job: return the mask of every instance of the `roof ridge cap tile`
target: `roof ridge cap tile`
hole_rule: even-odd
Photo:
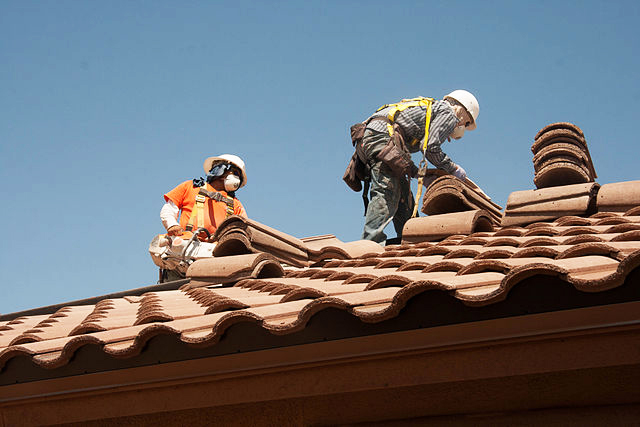
[[[631,181],[626,181],[604,184],[601,187],[597,197],[597,211],[610,210],[620,212],[627,212],[631,209],[640,207],[640,180],[633,180]]]
[[[231,283],[246,278],[257,278],[264,269],[268,269],[268,273],[273,277],[280,277],[284,276],[284,270],[281,265],[275,257],[266,253],[254,253],[252,254],[234,255],[222,257],[215,257],[199,259],[189,266],[187,273],[187,277],[194,279],[208,279],[223,284]]]
[[[402,239],[403,243],[414,243],[432,240],[437,240],[454,235],[469,235],[478,231],[493,231],[493,225],[489,213],[485,210],[476,209],[462,212],[449,213],[412,218],[405,223],[402,233]]]

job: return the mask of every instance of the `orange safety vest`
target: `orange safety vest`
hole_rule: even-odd
[[[247,218],[244,208],[238,199],[230,197],[223,191],[217,191],[207,183],[204,187],[193,187],[193,181],[189,180],[184,182],[163,196],[167,202],[170,200],[181,210],[180,221],[180,226],[187,231],[192,231],[201,227],[206,228],[212,235],[216,230],[218,225],[228,217],[232,215],[239,215]],[[199,193],[201,188],[215,197],[216,200]]]

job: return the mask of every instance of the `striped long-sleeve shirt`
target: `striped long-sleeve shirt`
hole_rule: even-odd
[[[435,101],[432,105],[432,110],[426,156],[428,161],[436,167],[450,173],[456,169],[456,165],[447,154],[442,151],[441,146],[459,123],[450,104],[445,101]],[[408,108],[396,114],[395,122],[401,126],[406,138],[407,149],[413,153],[421,149],[424,137],[426,108],[419,106]],[[369,123],[367,128],[380,132],[387,132],[387,123],[377,120]],[[375,113],[371,117],[387,116],[390,106]]]

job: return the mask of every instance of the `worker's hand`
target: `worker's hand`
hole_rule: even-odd
[[[453,175],[460,179],[461,180],[465,180],[467,177],[466,171],[461,167],[462,166],[457,165],[455,170],[453,171]]]
[[[171,236],[179,236],[183,234],[185,232],[184,231],[180,225],[173,225],[167,230],[167,234]]]

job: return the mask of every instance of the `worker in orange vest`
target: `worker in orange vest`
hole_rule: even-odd
[[[167,234],[174,236],[182,235],[186,231],[192,232],[201,227],[207,229],[210,234],[214,233],[220,223],[229,216],[236,215],[247,217],[244,207],[235,196],[235,192],[246,184],[247,180],[245,165],[240,157],[229,154],[224,154],[220,156],[206,158],[203,166],[206,173],[206,183],[204,178],[185,181],[164,195],[165,203],[161,210],[160,215],[163,224],[167,230]]]
[[[246,218],[247,214],[242,204],[236,197],[235,192],[247,183],[245,163],[240,157],[230,154],[224,154],[219,156],[209,157],[205,160],[203,167],[207,177],[185,181],[164,195],[165,203],[160,212],[160,218],[169,236],[181,236],[186,232],[193,233],[203,227],[208,232],[199,232],[198,237],[202,240],[213,235],[220,224],[228,217],[232,215],[238,215]],[[166,270],[161,281],[174,280],[185,276],[177,272]]]

